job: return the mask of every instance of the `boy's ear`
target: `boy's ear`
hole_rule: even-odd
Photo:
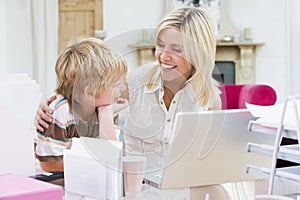
[[[90,90],[90,87],[87,85],[84,89],[84,91],[83,92],[85,97],[89,97],[93,96],[93,95]]]

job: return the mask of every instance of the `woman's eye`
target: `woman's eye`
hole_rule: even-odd
[[[165,46],[161,43],[157,43],[156,47],[157,46],[159,48],[163,48]]]
[[[177,53],[181,53],[182,51],[182,49],[180,48],[173,48],[173,51]]]

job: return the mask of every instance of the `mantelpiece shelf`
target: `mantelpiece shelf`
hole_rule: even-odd
[[[266,43],[258,42],[219,42],[218,40],[217,45],[218,47],[225,46],[262,46]]]

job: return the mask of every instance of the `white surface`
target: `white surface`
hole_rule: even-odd
[[[264,124],[267,124],[273,127],[277,127],[280,123],[281,118],[283,111],[283,104],[278,104],[270,106],[263,106],[246,103],[246,106],[249,110],[253,116],[258,117],[257,122]],[[296,130],[297,124],[296,118],[295,115],[295,108],[291,101],[289,101],[287,105],[286,111],[284,119],[284,125],[286,129],[291,130]],[[297,109],[300,110],[300,101],[296,101]],[[299,112],[298,115],[300,114]]]
[[[65,188],[68,192],[97,199],[119,199],[117,198],[121,193],[121,174],[120,170],[121,152],[121,148],[115,148],[116,146],[107,144],[109,141],[91,138],[84,138],[83,141],[79,138],[72,138],[72,148],[69,150],[65,150],[64,155]]]
[[[0,174],[9,173],[13,173],[25,175],[27,176],[35,174],[34,151],[34,138],[33,119],[39,100],[39,87],[37,83],[31,80],[15,81],[0,81],[0,89],[2,96],[0,99],[0,123],[1,127],[0,136]]]

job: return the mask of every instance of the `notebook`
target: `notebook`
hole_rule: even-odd
[[[198,113],[177,113],[175,121],[175,126],[173,134],[173,140],[170,146],[168,159],[167,163],[163,169],[145,174],[145,182],[160,189],[199,186],[225,183],[230,182],[250,180],[260,179],[246,173],[246,164],[252,164],[259,166],[270,167],[272,158],[247,152],[246,147],[248,142],[270,144],[274,144],[274,137],[270,135],[258,133],[249,132],[247,128],[249,120],[254,119],[248,110],[244,109],[230,110],[208,111]]]

